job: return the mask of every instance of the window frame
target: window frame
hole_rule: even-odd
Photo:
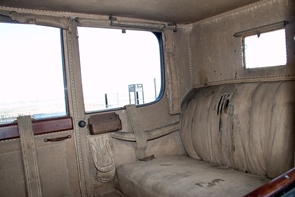
[[[270,69],[283,67],[287,65],[287,47],[285,48],[286,50],[286,64],[282,65],[265,66],[261,67],[247,67],[246,64],[246,53],[245,40],[246,38],[251,36],[255,36],[255,35],[259,37],[261,33],[262,34],[274,32],[280,30],[284,30],[285,32],[285,43],[286,41],[286,30],[285,26],[283,27],[275,28],[265,31],[257,31],[256,33],[252,32],[253,33],[242,36],[242,67],[246,70],[266,69]]]
[[[64,31],[68,31],[59,27],[54,27],[59,29],[61,53],[61,59],[63,82],[64,95],[65,111],[66,114],[62,116],[55,116],[46,118],[42,118],[35,120],[32,117],[32,124],[34,135],[40,135],[44,134],[57,132],[69,130],[73,130],[73,121],[71,116],[70,118],[70,113],[68,93],[67,83],[66,62],[66,57],[65,44]],[[18,130],[17,119],[13,122],[0,124],[0,140],[7,140],[12,139],[19,138],[19,134]],[[2,23],[19,24],[12,22],[0,22]],[[30,25],[29,23],[24,25]]]
[[[163,41],[163,37],[162,39],[163,32],[161,31],[151,31],[147,29],[127,28],[120,28],[109,26],[108,27],[95,25],[93,26],[88,24],[84,25],[80,23],[77,27],[78,35],[79,35],[78,27],[88,27],[92,28],[111,29],[126,30],[145,31],[149,32],[155,35],[156,39],[157,39],[159,48],[160,70],[161,84],[158,97],[153,101],[146,103],[136,105],[136,108],[139,108],[147,106],[152,105],[158,102],[163,98],[165,91],[165,71],[164,58]],[[121,110],[125,110],[124,106],[112,108],[100,109],[101,110],[86,111],[85,108],[84,93],[83,96],[84,115],[89,115],[99,113],[109,112]],[[79,55],[80,67],[81,69],[81,62],[80,57]],[[83,92],[83,86],[81,81],[82,92]],[[80,51],[79,44],[78,46],[78,50]],[[82,78],[82,72],[81,74],[81,80]]]
[[[285,43],[286,41],[286,25],[290,22],[288,21],[285,20],[277,22],[270,24],[268,24],[245,30],[237,32],[233,34],[234,37],[241,38],[241,63],[244,70],[263,69],[271,69],[279,67],[283,67],[281,66],[274,66],[266,67],[250,68],[246,68],[245,61],[245,49],[244,38],[250,36],[256,35],[260,35],[261,33],[265,33],[274,31],[282,29],[285,29]],[[287,45],[286,48],[286,66],[288,62],[288,56],[287,58],[288,50]]]

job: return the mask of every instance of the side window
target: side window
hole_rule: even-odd
[[[278,30],[251,36],[244,37],[243,41],[244,47],[243,45],[244,51],[244,65],[246,69],[267,67],[280,66],[286,65],[287,62],[286,57],[286,50],[285,29]]]
[[[154,102],[160,97],[162,88],[162,79],[160,49],[159,41],[157,37],[154,33],[141,31],[135,31],[131,30],[123,31],[115,29],[89,28],[87,27],[78,27],[79,37],[79,43],[83,91],[85,110],[87,113],[97,111],[118,108],[128,104],[134,104],[139,105]]]
[[[1,86],[0,109],[0,124],[12,123],[19,115],[31,115],[35,120],[60,117],[66,116],[67,112],[65,91],[63,65],[61,38],[61,30],[57,28],[23,24],[14,24],[0,23],[0,65],[1,73],[0,82]]]

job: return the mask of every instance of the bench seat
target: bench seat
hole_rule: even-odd
[[[163,157],[148,161],[138,161],[133,163],[121,165],[117,169],[117,176],[120,190],[129,197],[154,197],[159,196],[163,197],[180,196],[203,196],[243,196],[259,186],[268,182],[269,180],[262,176],[250,174],[234,170],[230,168],[219,166],[194,159],[184,156],[176,156],[172,157]]]
[[[265,82],[230,84],[219,85],[193,89],[182,102],[181,108],[179,133],[183,145],[188,157],[165,157],[146,162],[139,161],[129,164],[124,164],[117,168],[118,188],[125,194],[131,197],[139,196],[143,197],[164,196],[242,196],[257,188],[268,181],[286,172],[294,166],[294,147],[295,81],[278,81],[276,82]]]

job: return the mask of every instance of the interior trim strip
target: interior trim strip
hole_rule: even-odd
[[[69,130],[73,129],[73,125],[72,118],[70,117],[65,117],[67,118],[51,119],[50,120],[34,121],[32,124],[34,135],[39,135],[49,133],[62,131]],[[18,127],[16,123],[0,126],[0,140],[3,140],[17,138],[19,137]]]
[[[258,35],[258,36],[262,33],[274,30],[282,29],[283,28],[288,24],[288,21],[282,21],[280,22],[279,22],[263,26],[254,28],[252,29],[247,30],[238,32],[233,35],[236,37],[243,37],[253,35]]]
[[[165,126],[157,128],[151,130],[145,131],[147,138],[148,141],[151,140],[159,138],[169,134],[175,131],[179,130],[179,122],[175,122],[175,123]],[[134,142],[136,141],[135,136],[133,132],[128,132],[124,131],[126,132],[115,132],[111,133],[111,137],[120,140]]]

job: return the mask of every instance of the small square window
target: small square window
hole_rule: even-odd
[[[281,29],[279,30],[273,31],[256,35],[248,36],[243,39],[244,51],[244,64],[246,69],[259,68],[269,67],[280,66],[286,65],[287,60],[286,59],[286,48],[285,33],[285,29]]]

